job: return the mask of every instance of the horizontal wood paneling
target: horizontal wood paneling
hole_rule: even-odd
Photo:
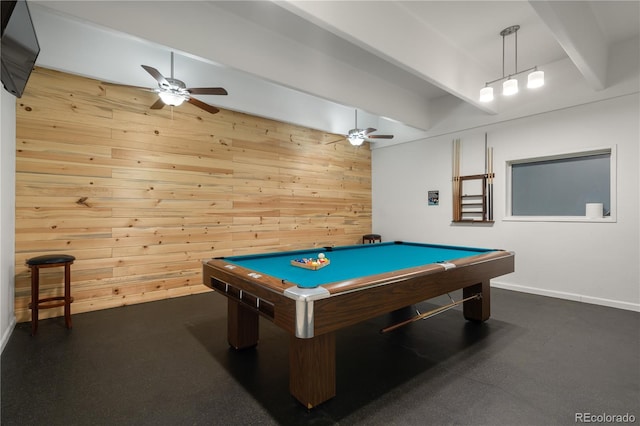
[[[339,136],[226,110],[212,116],[189,104],[173,109],[149,110],[157,95],[134,89],[108,85],[89,79],[39,68],[33,72],[24,96],[17,100],[16,224],[16,314],[19,322],[29,320],[30,277],[25,259],[47,253],[68,253],[78,258],[72,267],[73,314],[83,312],[209,291],[201,282],[201,261],[211,257],[332,245],[357,244],[371,229],[371,168],[369,147],[352,148],[347,142],[328,144]],[[42,270],[41,297],[62,294],[62,267]],[[62,309],[41,311],[41,318],[62,315]]]

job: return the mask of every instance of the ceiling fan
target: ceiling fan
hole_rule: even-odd
[[[355,111],[355,128],[351,129],[346,136],[351,145],[356,146],[362,145],[365,140],[374,139],[391,139],[395,136],[391,135],[372,135],[372,133],[378,130],[374,128],[359,129],[357,123],[357,108]]]
[[[171,78],[166,78],[156,69],[150,66],[144,65],[140,65],[158,82],[158,88],[154,89],[144,89],[155,92],[159,95],[159,99],[149,108],[154,109],[162,109],[165,105],[174,106],[179,106],[185,101],[190,103],[212,114],[219,112],[219,109],[203,102],[191,96],[195,94],[208,95],[227,95],[228,93],[224,88],[218,87],[196,88],[187,88],[184,82],[174,78],[174,55],[171,51]]]

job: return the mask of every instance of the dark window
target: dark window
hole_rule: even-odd
[[[585,155],[575,155],[570,157],[518,162],[511,163],[512,216],[584,216],[586,203],[603,203],[605,216],[609,215],[611,204],[611,151]]]

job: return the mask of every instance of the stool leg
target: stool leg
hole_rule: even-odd
[[[70,279],[70,263],[65,263],[65,274],[64,307],[65,323],[67,328],[70,329],[72,328],[70,306],[71,302]]]
[[[31,266],[31,295],[32,325],[32,329],[31,334],[34,335],[36,334],[38,325],[38,310],[39,288],[39,270],[38,266]]]

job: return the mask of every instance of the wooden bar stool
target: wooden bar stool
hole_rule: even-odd
[[[68,330],[72,328],[70,306],[73,300],[70,294],[70,265],[76,260],[74,256],[63,254],[53,254],[49,255],[44,255],[28,259],[26,262],[31,270],[31,302],[28,307],[32,310],[32,335],[36,335],[38,324],[38,313],[39,309],[49,309],[64,306],[65,323]],[[64,266],[65,271],[64,296],[58,296],[39,299],[39,274],[40,268],[60,267]]]
[[[381,242],[381,235],[377,234],[367,234],[363,236],[362,243],[365,244],[365,242],[370,243],[375,243],[376,241]]]

